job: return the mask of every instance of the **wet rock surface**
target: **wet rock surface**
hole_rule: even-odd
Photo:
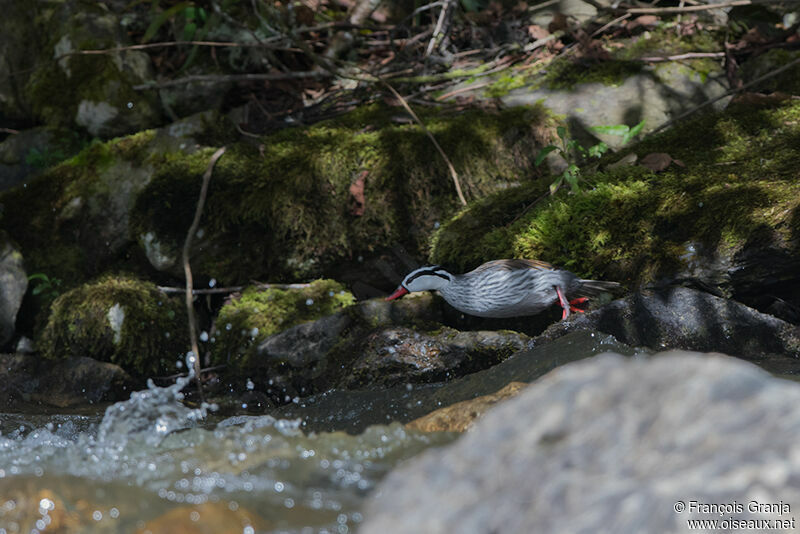
[[[514,353],[530,347],[530,339],[526,335],[508,331],[488,331],[462,332],[439,325],[435,320],[441,317],[441,300],[429,294],[395,303],[378,300],[364,302],[332,315],[294,326],[267,338],[257,346],[255,357],[250,358],[241,372],[269,391],[279,402],[324,391],[330,388],[353,389],[442,381],[485,369],[500,362]]]
[[[606,333],[631,346],[643,346],[658,350],[666,348],[722,352],[735,356],[758,361],[773,359],[777,356],[794,360],[800,357],[800,327],[763,313],[735,301],[688,288],[675,287],[657,291],[641,291],[568,321],[557,323],[548,328],[537,341],[553,339],[568,332],[584,329]]]
[[[569,362],[609,351],[632,355],[639,352],[615,341],[612,337],[584,331],[577,331],[532,349],[518,352],[498,364],[487,369],[445,382],[414,384],[410,383],[388,387],[373,387],[357,390],[333,389],[280,407],[269,412],[272,416],[289,419],[300,418],[305,431],[330,431],[343,430],[349,433],[357,433],[374,424],[385,424],[392,421],[408,422],[455,403],[494,393],[513,382],[529,383],[559,366]]]
[[[673,504],[693,500],[705,503],[794,503],[800,501],[800,492],[792,481],[799,476],[797,433],[800,428],[800,386],[772,377],[751,364],[725,356],[674,351],[636,360],[610,354],[562,367],[539,380],[519,396],[494,409],[453,445],[427,451],[390,474],[380,485],[365,512],[361,533],[423,532],[430,533],[539,532],[677,532],[687,528],[686,519],[719,519],[718,515],[704,515],[690,508],[677,514]],[[736,519],[791,519],[787,515],[751,513],[746,507],[729,515]]]
[[[0,354],[0,406],[21,408],[27,405],[44,405],[61,408],[81,406],[103,402],[112,402],[126,399],[143,384],[133,379],[119,366],[85,357],[76,357],[57,362],[47,361],[36,355],[14,354]]]

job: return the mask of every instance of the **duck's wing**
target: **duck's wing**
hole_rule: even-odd
[[[512,271],[532,269],[540,271],[552,270],[556,269],[548,263],[539,260],[517,259],[503,259],[486,262],[467,274],[476,274],[488,270]]]

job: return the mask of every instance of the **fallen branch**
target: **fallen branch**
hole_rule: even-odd
[[[217,161],[225,152],[227,148],[221,147],[212,156],[204,174],[199,198],[197,202],[194,218],[187,234],[183,249],[183,263],[186,282],[186,304],[188,317],[190,340],[193,357],[192,361],[195,372],[195,377],[200,397],[204,398],[201,379],[200,356],[196,330],[196,321],[193,304],[193,280],[189,260],[192,239],[199,229],[200,220],[207,195],[211,174]]]

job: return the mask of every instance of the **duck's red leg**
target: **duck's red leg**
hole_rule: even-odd
[[[578,305],[582,305],[588,302],[588,298],[584,297],[580,297],[569,301],[570,309],[572,311],[580,313],[584,313],[586,311],[583,309],[578,307]]]
[[[567,318],[569,316],[571,307],[564,294],[562,290],[559,286],[554,286],[558,296],[560,304],[562,308],[562,320]]]

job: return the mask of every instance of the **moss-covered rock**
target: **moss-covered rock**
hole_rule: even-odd
[[[221,309],[216,320],[217,330],[211,356],[216,363],[230,363],[235,367],[252,367],[256,346],[271,335],[301,323],[335,313],[354,303],[354,296],[340,284],[332,280],[316,280],[304,287],[280,289],[276,288],[262,289],[251,287],[245,290],[241,295],[230,300]]]
[[[31,75],[20,85],[27,106],[38,121],[52,126],[81,127],[91,135],[106,138],[155,126],[162,120],[156,97],[151,93],[137,91],[132,88],[152,78],[149,56],[140,51],[113,51],[106,54],[76,54],[80,50],[112,49],[129,44],[120,24],[119,17],[103,4],[89,4],[72,0],[58,3],[25,3],[29,12],[15,23],[32,28],[36,37],[32,51],[40,56],[33,61],[34,69],[20,71]],[[26,41],[13,44],[21,49],[31,44]]]
[[[682,161],[686,167],[675,165],[658,174],[637,166],[607,170],[586,176],[582,193],[548,196],[544,186],[529,185],[498,193],[467,208],[443,226],[434,241],[431,259],[458,272],[473,268],[482,262],[502,257],[538,258],[572,270],[587,278],[610,278],[637,285],[689,278],[728,294],[748,290],[749,294],[774,291],[776,295],[792,294],[800,253],[800,173],[796,162],[800,160],[800,103],[793,102],[763,107],[735,106],[723,113],[707,114],[627,150],[641,156],[660,151]]]
[[[45,357],[53,359],[81,356],[87,356],[119,365],[127,371],[140,376],[172,369],[188,348],[187,323],[184,309],[179,299],[171,299],[157,289],[153,284],[125,276],[107,276],[97,281],[77,287],[60,296],[54,301],[49,318],[38,342]]]
[[[399,243],[418,256],[427,252],[428,238],[438,223],[457,210],[458,202],[443,161],[417,126],[394,124],[391,109],[373,106],[308,128],[292,128],[264,138],[258,147],[240,140],[231,123],[212,113],[166,127],[92,145],[24,185],[0,194],[0,221],[15,241],[23,245],[27,269],[62,279],[66,289],[114,269],[151,276],[153,267],[174,277],[184,276],[179,253],[193,217],[203,174],[216,145],[225,143],[229,148],[214,170],[199,233],[193,248],[192,267],[196,278],[216,278],[220,284],[241,284],[253,279],[298,281],[311,279]],[[462,185],[469,199],[531,179],[541,172],[531,164],[549,119],[539,107],[488,114],[476,110],[460,114],[430,113],[424,118],[460,172]],[[350,209],[350,186],[366,171],[364,215],[353,214]]]

